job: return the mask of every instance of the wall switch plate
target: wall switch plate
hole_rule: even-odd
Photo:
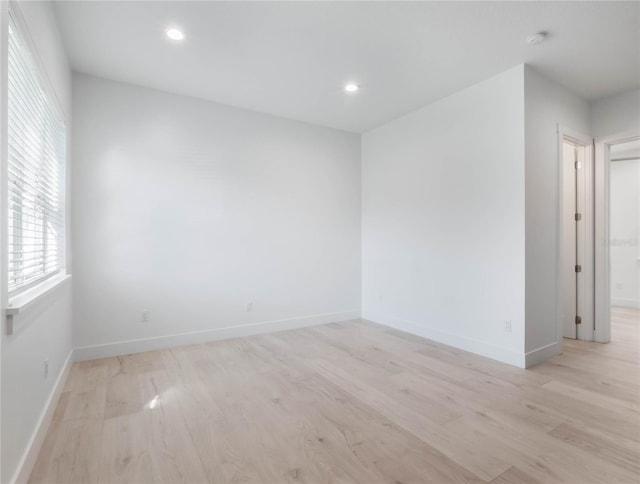
[[[253,310],[253,302],[248,302],[246,305],[246,312],[252,312]]]
[[[504,331],[507,332],[511,333],[512,327],[511,320],[506,320],[504,323]]]
[[[140,321],[143,322],[149,322],[150,318],[150,314],[149,310],[143,310],[141,313],[141,317]]]

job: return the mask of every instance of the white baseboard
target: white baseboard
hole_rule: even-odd
[[[364,312],[362,316],[363,318],[406,332],[420,336],[431,340],[486,357],[521,368],[525,368],[525,354],[508,349],[458,335],[445,332],[413,322],[390,316],[371,312]]]
[[[529,368],[545,361],[559,353],[558,342],[554,342],[549,344],[528,352],[525,355],[525,368]]]
[[[640,300],[636,299],[626,298],[615,298],[611,297],[611,306],[625,307],[630,308],[640,309]]]
[[[275,332],[360,318],[360,311],[346,311],[348,312],[331,313],[312,316],[256,323],[184,333],[135,340],[131,340],[91,346],[80,347],[75,349],[74,354],[75,361],[83,361],[155,350],[233,338]]]
[[[73,361],[73,349],[67,357],[38,420],[38,421],[13,477],[10,483],[20,484],[27,483],[35,464],[40,451],[67,380]]]

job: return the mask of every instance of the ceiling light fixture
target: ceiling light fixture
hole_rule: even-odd
[[[355,92],[359,90],[359,85],[358,85],[354,83],[350,83],[346,85],[344,89],[345,91],[351,93]]]
[[[165,31],[167,32],[166,33],[167,37],[171,39],[171,40],[180,41],[184,40],[185,36],[183,32],[175,28],[170,28]]]
[[[526,40],[528,44],[533,45],[538,45],[542,43],[546,38],[548,34],[547,32],[543,31],[537,33],[529,35]]]

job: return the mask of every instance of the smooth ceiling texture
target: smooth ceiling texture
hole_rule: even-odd
[[[363,132],[523,62],[528,63],[545,76],[569,88],[588,101],[639,87],[640,2],[202,2],[56,2],[56,11],[74,70],[99,76],[355,132]],[[188,38],[178,45],[163,35],[168,26],[181,27]],[[541,30],[549,31],[548,40],[537,47],[526,44],[526,36]],[[357,94],[347,95],[342,89],[346,82],[357,82],[363,87]]]

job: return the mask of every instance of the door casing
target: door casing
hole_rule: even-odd
[[[577,328],[577,339],[590,341],[594,341],[594,323],[595,319],[594,296],[594,213],[594,161],[593,138],[565,127],[558,125],[558,183],[557,226],[556,305],[557,339],[558,351],[561,351],[563,340],[563,298],[564,278],[563,271],[564,265],[572,262],[564,261],[563,248],[563,237],[565,221],[563,214],[563,201],[565,181],[563,163],[563,145],[566,141],[585,148],[584,164],[581,168],[579,181],[582,185],[579,196],[578,205],[582,218],[578,226],[577,243],[580,248],[580,258],[582,283],[578,289],[578,311],[583,321]]]
[[[595,276],[595,328],[594,341],[602,343],[609,343],[611,336],[610,305],[610,247],[609,243],[610,225],[610,147],[616,144],[635,140],[640,138],[640,133],[636,131],[628,131],[619,134],[602,138],[595,140],[594,186],[595,202],[595,223],[594,232],[595,252],[594,256]]]

